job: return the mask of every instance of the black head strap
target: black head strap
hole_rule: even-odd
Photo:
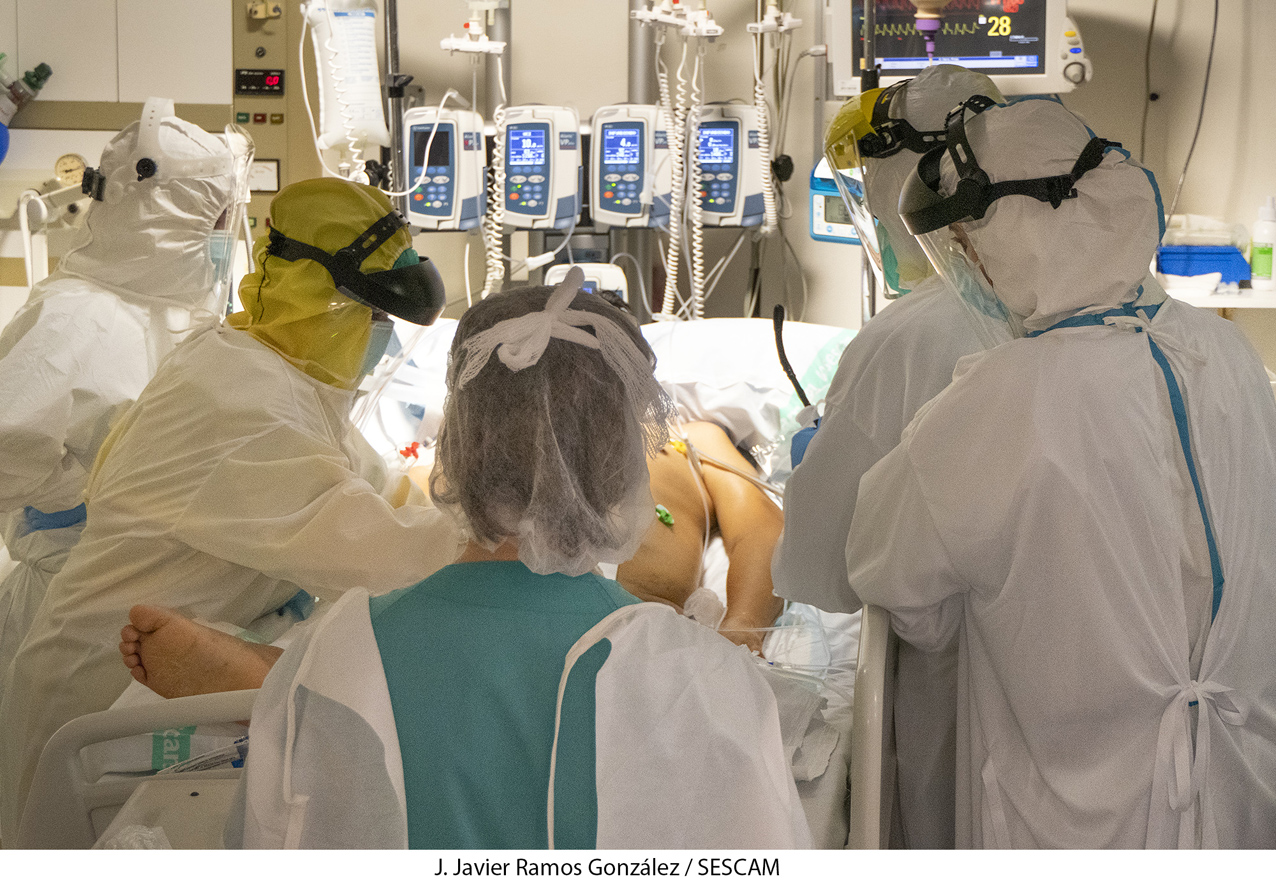
[[[395,211],[385,215],[347,246],[331,254],[314,246],[290,238],[273,227],[269,230],[269,240],[268,253],[288,261],[307,259],[318,262],[329,271],[338,289],[348,286],[359,278],[362,263],[405,224]]]
[[[873,131],[862,137],[858,144],[861,157],[888,158],[905,148],[917,154],[923,154],[942,142],[946,131],[918,131],[905,120],[890,117],[890,106],[893,99],[910,81],[901,81],[881,91],[875,102],[870,121]]]

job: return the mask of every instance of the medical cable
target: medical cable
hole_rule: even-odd
[[[487,268],[481,299],[486,299],[504,280],[506,274],[501,247],[503,232],[505,180],[504,150],[505,134],[505,111],[508,101],[503,74],[503,63],[499,54],[496,58],[497,72],[497,81],[502,97],[493,110],[493,124],[494,128],[493,145],[492,177],[489,187],[488,207],[482,228],[486,249],[485,263]]]
[[[688,111],[687,125],[691,155],[691,167],[688,173],[688,184],[691,195],[690,213],[691,259],[691,290],[693,319],[701,319],[704,315],[704,209],[700,194],[702,170],[700,151],[699,127],[704,93],[704,77],[703,64],[706,53],[705,42],[697,40],[697,52],[692,77],[691,105]]]
[[[776,304],[773,313],[773,323],[776,348],[780,363],[786,375],[793,386],[803,406],[810,407],[811,403],[803,389],[787,357],[783,341],[782,330],[785,317],[785,309],[784,305]]]
[[[630,260],[634,267],[639,279],[640,294],[642,295],[644,305],[651,306],[650,295],[647,291],[646,284],[641,265],[637,259],[631,254],[627,252],[614,253],[611,258],[614,264],[616,259],[626,258]]]
[[[758,146],[761,159],[760,169],[762,176],[761,184],[764,204],[764,219],[758,235],[765,236],[775,230],[777,223],[776,195],[773,182],[771,164],[771,148],[769,118],[770,109],[766,100],[762,58],[765,36],[760,32],[754,35],[753,51],[754,73],[754,83],[753,102],[757,120]]]
[[[460,99],[460,94],[448,87],[436,109],[435,118],[423,152],[423,158],[429,158],[432,144],[439,126],[443,108],[449,99],[453,97]],[[397,197],[409,195],[419,187],[428,177],[428,164],[423,162],[422,171],[415,181],[405,191],[382,191],[389,197]]]
[[[662,313],[668,315],[676,314],[675,305],[681,241],[682,216],[687,187],[685,164],[686,134],[685,124],[686,82],[684,75],[688,45],[684,37],[681,59],[676,73],[677,81],[677,95],[675,100],[670,95],[667,70],[661,60],[657,70],[662,102],[668,101],[670,130],[669,137],[672,183],[669,222],[669,242],[664,263],[666,276]],[[663,36],[658,34],[657,41],[658,60]]]
[[[1213,24],[1199,112],[1194,134],[1175,190],[1174,197],[1166,214],[1167,218],[1174,215],[1186,176],[1187,170],[1193,155],[1201,129],[1210,79],[1218,29],[1219,0],[1214,0]]]

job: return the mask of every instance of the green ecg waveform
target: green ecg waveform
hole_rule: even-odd
[[[878,24],[874,30],[877,37],[894,37],[901,38],[906,37],[921,36],[912,23],[888,23],[886,24]],[[980,27],[977,23],[954,23],[944,22],[940,35],[962,36],[979,33]]]

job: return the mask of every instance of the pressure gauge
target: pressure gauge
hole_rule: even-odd
[[[58,182],[64,187],[80,185],[86,166],[86,161],[80,155],[72,153],[61,156],[55,163],[54,170]]]

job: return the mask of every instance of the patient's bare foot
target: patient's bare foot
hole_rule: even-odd
[[[199,624],[171,609],[139,604],[131,609],[129,616],[131,623],[122,628],[119,649],[133,677],[163,697],[170,698],[260,687],[269,669],[282,652],[281,648],[248,642],[231,635]]]

